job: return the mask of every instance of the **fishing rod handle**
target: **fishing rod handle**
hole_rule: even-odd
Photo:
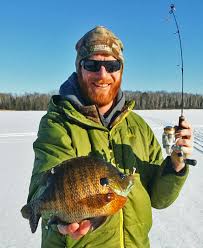
[[[180,117],[179,115],[179,119],[178,130],[179,130],[183,129],[182,124],[183,121],[185,121],[185,118],[182,114]]]
[[[197,160],[193,159],[184,159],[185,164],[191,165],[194,166],[197,164]],[[185,118],[182,114],[179,118],[178,130],[180,130],[184,129],[182,126],[182,122],[185,121]],[[181,157],[184,155],[182,153],[178,153],[178,156]],[[184,136],[183,138],[185,138]]]

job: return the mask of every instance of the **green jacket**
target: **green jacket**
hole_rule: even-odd
[[[93,248],[97,247],[118,248],[150,248],[148,236],[152,223],[152,218],[151,207],[158,208],[165,208],[171,204],[177,197],[184,183],[188,173],[188,166],[184,175],[180,176],[165,168],[170,167],[170,158],[163,160],[160,146],[151,129],[142,118],[132,111],[135,102],[130,102],[126,104],[122,112],[113,122],[109,130],[101,124],[99,116],[95,106],[84,107],[79,110],[77,110],[66,100],[59,96],[53,96],[50,102],[47,114],[41,120],[37,139],[34,143],[35,161],[30,185],[28,201],[38,196],[44,190],[42,185],[40,185],[40,179],[44,172],[55,166],[65,160],[79,156],[85,156],[91,154],[101,157],[110,162],[120,169],[123,173],[129,173],[136,167],[135,179],[135,185],[129,194],[127,202],[124,208],[114,215],[107,218],[106,222],[94,231],[90,231],[84,237],[79,240],[72,240],[70,237],[61,235],[57,230],[57,227],[53,225],[47,229],[46,226],[46,220],[42,219],[42,248],[63,248],[61,247],[74,248],[89,247]]]

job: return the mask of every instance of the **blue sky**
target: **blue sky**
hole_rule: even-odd
[[[92,0],[80,1],[58,0],[37,0],[33,1],[25,0],[2,0],[0,11],[0,92],[19,94],[37,92],[49,92],[58,90],[60,86],[75,69],[74,63],[76,54],[75,49],[76,42],[88,31],[97,25],[102,25],[112,30],[124,43],[125,64],[122,88],[124,90],[157,91],[181,91],[181,79],[180,56],[178,38],[174,21],[169,12],[171,2],[176,5],[176,15],[179,25],[182,39],[184,62],[184,84],[185,92],[198,93],[203,94],[203,22],[202,18],[203,0],[190,1],[182,0],[171,1],[163,0],[130,0],[98,1]]]

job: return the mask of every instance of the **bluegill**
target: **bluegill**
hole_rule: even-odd
[[[61,223],[64,224],[79,222],[78,223],[85,219],[93,219],[98,217],[101,223],[101,217],[106,217],[115,213],[124,206],[127,199],[127,195],[132,187],[134,180],[134,175],[126,175],[122,173],[113,165],[99,158],[88,156],[84,156],[67,160],[58,165],[45,173],[43,177],[43,182],[45,185],[45,189],[39,197],[32,200],[21,209],[22,216],[29,220],[32,233],[36,231],[40,217],[48,220],[48,225]]]

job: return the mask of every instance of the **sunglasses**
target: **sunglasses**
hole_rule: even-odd
[[[117,60],[108,61],[92,60],[86,59],[81,61],[81,65],[85,70],[93,72],[99,72],[101,68],[101,66],[104,66],[107,72],[110,73],[115,72],[119,70],[120,70],[121,66],[121,61]]]

